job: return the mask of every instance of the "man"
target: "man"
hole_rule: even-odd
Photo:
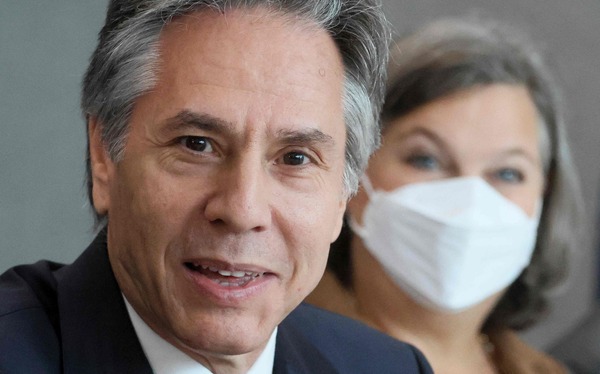
[[[347,198],[356,188],[357,178],[378,141],[377,128],[386,56],[387,32],[380,9],[371,1],[300,0],[296,1],[249,1],[117,0],[110,2],[107,18],[84,82],[82,106],[88,122],[88,182],[90,198],[103,230],[82,256],[69,266],[45,262],[13,269],[2,275],[0,319],[0,372],[137,373],[215,372],[230,373],[429,372],[423,357],[412,348],[342,318],[300,304],[323,275],[329,246],[339,233]]]

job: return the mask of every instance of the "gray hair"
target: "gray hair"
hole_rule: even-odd
[[[382,114],[383,128],[395,119],[399,118],[428,103],[466,89],[498,83],[520,85],[527,89],[534,103],[540,118],[540,146],[546,183],[543,201],[543,207],[534,254],[530,264],[508,289],[486,321],[484,330],[501,327],[522,329],[536,322],[547,308],[547,291],[564,282],[567,275],[569,253],[578,246],[577,228],[581,221],[581,198],[578,180],[567,143],[557,87],[540,54],[525,36],[514,30],[492,20],[467,18],[438,20],[409,36],[398,41],[391,54],[388,72],[388,84]],[[348,286],[351,276],[342,271],[343,257],[335,242],[329,266]],[[346,230],[339,240],[348,242],[350,233]]]
[[[342,58],[345,69],[344,93],[343,97],[346,128],[346,148],[344,178],[344,190],[349,197],[356,191],[359,178],[367,164],[368,158],[380,143],[380,122],[379,115],[383,99],[390,34],[389,27],[378,0],[112,0],[109,5],[105,24],[100,32],[98,46],[93,54],[83,82],[82,99],[82,109],[86,118],[95,117],[102,126],[102,139],[111,158],[115,163],[122,159],[125,148],[129,120],[136,100],[156,84],[156,65],[159,55],[158,42],[162,28],[175,18],[200,10],[211,10],[223,13],[229,9],[263,7],[278,15],[290,15],[297,19],[306,20],[327,31],[334,41]],[[87,161],[87,179],[88,197],[93,206],[91,173],[88,148]],[[97,225],[106,218],[96,213]]]

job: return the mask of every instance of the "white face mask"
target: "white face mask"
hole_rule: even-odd
[[[515,280],[530,261],[535,244],[539,215],[532,219],[518,206],[504,197],[482,179],[477,177],[462,177],[407,185],[390,192],[374,191],[365,176],[363,183],[370,200],[363,214],[362,228],[350,216],[350,226],[362,239],[367,249],[380,263],[395,283],[421,305],[447,312],[458,312],[478,303],[506,287]],[[541,202],[537,210],[541,213]]]

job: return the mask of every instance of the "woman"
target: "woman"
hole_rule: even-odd
[[[518,35],[490,22],[442,20],[399,42],[392,55],[386,101],[383,111],[383,144],[371,160],[359,192],[348,204],[345,229],[333,246],[327,273],[308,301],[333,311],[351,316],[423,350],[437,373],[562,373],[565,369],[554,360],[526,345],[514,332],[534,324],[547,309],[546,292],[564,280],[579,213],[578,188],[565,138],[554,85],[538,54]]]

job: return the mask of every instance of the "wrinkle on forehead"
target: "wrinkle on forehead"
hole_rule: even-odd
[[[290,90],[305,92],[303,99],[309,101],[317,93],[311,83],[312,79],[343,79],[344,71],[341,57],[333,40],[326,31],[308,21],[281,15],[277,12],[259,8],[249,12],[245,10],[232,10],[223,15],[212,12],[201,11],[180,18],[177,23],[173,23],[166,26],[161,37],[163,67],[172,60],[200,68],[205,71],[203,82],[191,81],[195,84],[206,84],[237,89],[254,93],[249,87],[261,87],[263,93],[267,93],[277,96],[284,96]],[[184,50],[194,47],[178,45],[177,36],[181,33],[201,31],[205,40],[219,40],[219,43],[204,43],[202,55],[195,55],[196,60],[189,60],[190,56]],[[318,54],[317,59],[304,55],[302,46],[312,45]],[[313,77],[307,80],[299,80],[295,79],[288,83],[281,80],[290,74]],[[228,48],[229,44],[239,43],[242,39],[245,48]],[[320,63],[320,61],[332,62],[332,58],[337,60],[335,67],[330,63]],[[286,48],[273,48],[274,44]],[[188,61],[181,56],[188,55]],[[302,85],[297,82],[307,82]],[[183,75],[180,79],[188,78]]]

